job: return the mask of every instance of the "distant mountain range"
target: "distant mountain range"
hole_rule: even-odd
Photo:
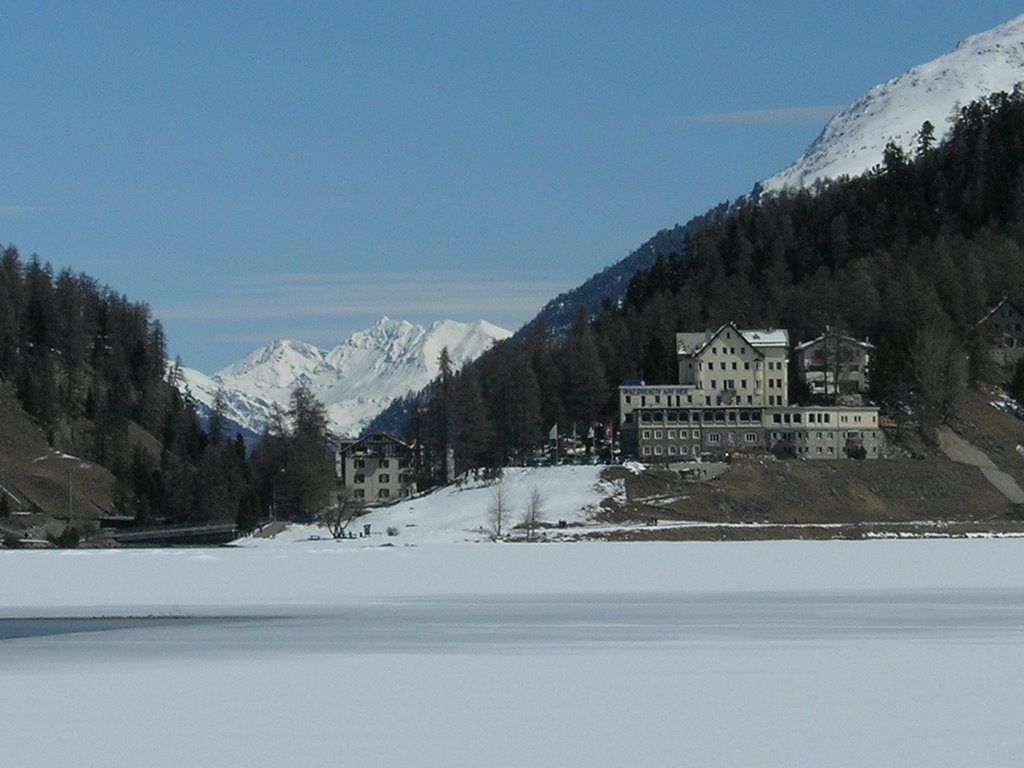
[[[331,430],[340,435],[356,436],[373,416],[385,408],[393,399],[423,388],[437,375],[439,355],[446,346],[456,367],[479,356],[496,341],[510,337],[511,331],[481,320],[471,324],[442,320],[428,327],[384,317],[371,327],[357,332],[329,352],[297,340],[279,340],[257,349],[239,361],[210,376],[186,367],[182,371],[184,382],[202,413],[208,414],[219,390],[224,393],[227,416],[248,439],[259,434],[277,405],[286,410],[293,389],[303,383],[326,407]]]

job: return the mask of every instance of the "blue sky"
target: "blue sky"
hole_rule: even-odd
[[[875,84],[951,49],[959,39],[1006,21],[1022,10],[1011,2],[935,3],[697,2],[338,2],[12,3],[0,4],[0,242],[85,273],[151,306],[168,331],[170,352],[210,373],[274,338],[293,336],[328,348],[383,315],[416,321],[485,319],[514,328],[531,318],[545,301],[626,255],[653,234],[741,194],[797,157],[835,110]]]

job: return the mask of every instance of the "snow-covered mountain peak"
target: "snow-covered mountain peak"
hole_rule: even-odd
[[[933,125],[936,140],[942,140],[950,126],[950,119],[959,108],[978,98],[1000,91],[1011,91],[1017,83],[1024,81],[1024,14],[990,30],[973,35],[963,40],[950,52],[932,61],[919,65],[884,83],[875,86],[832,118],[817,138],[794,164],[759,184],[766,191],[812,186],[816,180],[860,175],[880,163],[885,145],[894,140],[910,153],[914,148],[917,134],[926,120]]]
[[[261,430],[276,404],[287,409],[292,390],[299,384],[307,385],[326,407],[332,429],[339,434],[354,435],[394,399],[424,387],[437,375],[441,350],[447,346],[455,367],[480,355],[496,341],[510,336],[512,332],[484,321],[469,324],[452,321],[437,321],[427,329],[404,320],[393,320],[385,316],[368,328],[358,331],[328,352],[301,341],[286,339],[275,341],[254,351],[211,377],[187,368],[182,371],[186,382],[198,402],[211,406],[218,390],[225,392],[228,405],[228,418],[255,434]]]

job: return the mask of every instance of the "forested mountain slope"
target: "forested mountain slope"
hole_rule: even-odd
[[[928,422],[950,417],[964,385],[993,377],[977,324],[988,308],[1005,295],[1024,296],[1024,92],[999,93],[964,107],[941,146],[922,144],[913,154],[890,143],[875,172],[852,180],[740,202],[687,234],[681,254],[663,257],[633,277],[621,307],[608,303],[593,319],[580,310],[567,335],[552,334],[541,323],[483,356],[477,365],[434,385],[410,410],[409,431],[430,435],[438,447],[449,440],[466,463],[524,457],[556,424],[566,428],[612,421],[617,415],[616,386],[625,379],[643,378],[652,383],[674,382],[676,361],[674,335],[678,330],[712,328],[730,320],[749,327],[789,328],[793,342],[817,336],[828,324],[871,339],[877,346],[872,385],[874,396],[884,404],[911,403]],[[431,412],[435,424],[454,425],[446,435],[431,432]]]

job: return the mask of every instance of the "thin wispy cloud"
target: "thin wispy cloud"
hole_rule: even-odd
[[[316,318],[324,320],[386,315],[401,318],[420,316],[440,318],[470,317],[491,319],[499,315],[531,315],[551,297],[569,286],[564,282],[521,278],[505,274],[438,272],[427,273],[380,272],[318,274],[308,273],[247,276],[233,280],[214,296],[197,299],[154,301],[155,314],[164,320],[191,321],[299,320]]]
[[[40,206],[24,204],[0,203],[0,218],[21,218],[33,215],[43,210]]]
[[[846,105],[820,105],[818,106],[792,107],[733,111],[680,116],[677,120],[684,124],[695,124],[704,125],[727,124],[789,123],[829,119]]]

